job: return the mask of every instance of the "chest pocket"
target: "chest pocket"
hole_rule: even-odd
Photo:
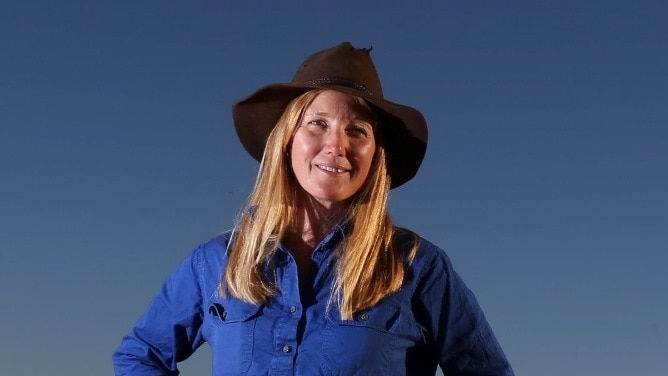
[[[396,302],[385,301],[370,309],[355,313],[352,320],[341,320],[339,310],[333,307],[327,314],[327,321],[321,351],[323,362],[322,367],[327,370],[327,375],[370,375],[391,374],[390,369],[392,362],[401,362],[405,354],[405,348],[412,346],[415,342],[409,338],[412,327],[402,309]]]
[[[355,313],[352,320],[341,320],[339,311],[332,308],[328,314],[328,320],[333,324],[339,326],[346,326],[367,328],[386,333],[391,332],[397,325],[401,317],[401,307],[395,304],[385,303],[370,309]]]
[[[250,304],[234,299],[229,300],[216,298],[210,301],[205,320],[208,324],[211,335],[208,340],[213,354],[213,363],[214,375],[244,375],[248,370],[253,359],[254,343],[254,332],[257,319],[262,314],[262,306]]]

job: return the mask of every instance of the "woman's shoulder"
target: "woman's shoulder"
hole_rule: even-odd
[[[233,230],[227,230],[216,235],[199,244],[198,248],[201,248],[211,250],[216,250],[220,248],[227,248],[233,233]]]
[[[414,253],[410,265],[414,272],[420,274],[427,269],[444,269],[444,271],[449,271],[452,267],[450,259],[444,249],[441,248],[412,230],[395,226],[394,240],[394,244],[399,250],[404,257],[409,257],[413,248],[417,241],[417,248]]]
[[[418,247],[415,257],[431,259],[438,257],[441,258],[443,257],[447,259],[447,255],[444,250],[415,232],[409,229],[395,226],[393,241],[395,246],[399,248],[402,253],[406,252],[410,252],[416,243]]]
[[[212,237],[203,242],[199,243],[192,252],[191,257],[209,264],[213,263],[218,264],[222,264],[226,262],[228,249],[232,235],[232,231],[228,230]]]

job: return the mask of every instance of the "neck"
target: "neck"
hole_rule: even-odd
[[[315,248],[334,228],[348,209],[348,205],[339,205],[327,207],[310,197],[304,197],[299,201],[302,203],[297,210],[297,215],[294,227],[289,230],[283,241],[296,260],[299,266],[300,274],[307,273],[311,268],[311,257]]]
[[[348,205],[338,205],[326,206],[320,203],[310,196],[305,195],[298,201],[302,204],[298,207],[294,225],[288,232],[285,241],[292,252],[310,256],[317,245],[331,232],[348,210]]]
[[[301,200],[302,205],[298,209],[294,232],[301,237],[302,241],[310,245],[314,248],[326,235],[330,233],[349,209],[348,203],[340,203],[329,205],[324,205],[309,196]]]

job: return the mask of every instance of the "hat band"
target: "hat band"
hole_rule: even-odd
[[[347,87],[355,89],[364,93],[369,96],[373,96],[373,94],[366,86],[350,80],[344,78],[338,77],[324,77],[311,80],[304,82],[305,84],[322,85],[335,85]]]

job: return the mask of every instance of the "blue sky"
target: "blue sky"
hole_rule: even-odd
[[[390,207],[396,223],[414,230],[446,250],[468,285],[474,290],[518,375],[659,375],[668,352],[668,190],[668,4],[664,1],[341,1],[337,2],[127,1],[4,1],[0,6],[0,294],[0,364],[7,375],[112,375],[110,354],[146,306],[168,273],[198,244],[231,226],[248,193],[258,166],[240,147],[231,123],[230,104],[265,84],[288,81],[301,61],[312,53],[347,40],[361,47],[373,46],[373,55],[388,99],[420,108],[430,125],[430,141],[424,165],[414,180],[392,192]],[[182,375],[210,375],[210,355],[205,347],[182,365]]]

